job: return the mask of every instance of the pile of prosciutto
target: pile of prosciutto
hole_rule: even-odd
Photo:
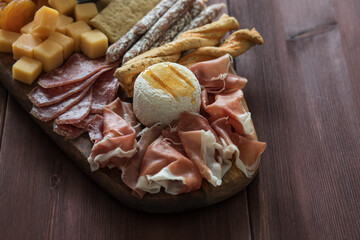
[[[247,80],[229,72],[231,58],[228,54],[217,59],[198,63],[190,67],[202,86],[201,101],[201,113],[195,113],[183,112],[178,119],[167,126],[162,126],[158,124],[143,127],[136,119],[131,103],[123,102],[118,99],[103,107],[101,122],[97,129],[102,129],[93,146],[91,154],[88,159],[92,171],[107,167],[121,169],[123,182],[130,188],[136,197],[141,198],[147,193],[158,193],[163,187],[166,193],[175,195],[190,192],[201,188],[203,178],[215,187],[221,186],[223,177],[233,164],[249,178],[253,177],[259,165],[259,157],[266,147],[266,143],[257,141],[250,113],[246,110],[242,89],[246,85]]]
[[[88,130],[90,138],[94,141],[102,138],[102,108],[113,100],[117,93],[119,86],[119,82],[113,75],[117,66],[113,64],[111,65],[107,64],[104,58],[102,59],[92,60],[81,54],[77,53],[70,57],[63,66],[48,73],[39,79],[38,84],[33,90],[28,93],[28,97],[33,104],[31,114],[37,118],[45,122],[53,120],[53,130],[57,133],[71,139],[76,138]]]

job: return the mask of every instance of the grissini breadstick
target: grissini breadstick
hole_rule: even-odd
[[[126,52],[123,58],[123,64],[129,60],[148,50],[153,44],[157,40],[161,37],[171,25],[193,5],[193,0],[179,0],[143,35],[140,40],[135,43],[130,50]]]
[[[108,63],[112,63],[120,60],[128,49],[138,40],[139,40],[144,33],[151,28],[158,19],[178,0],[163,0],[158,4],[145,16],[137,23],[122,37],[108,48],[106,54],[106,59]]]
[[[204,10],[205,6],[204,2],[201,0],[196,0],[192,9],[188,12],[187,12],[169,28],[161,38],[152,45],[152,48],[157,47],[158,47],[174,40],[175,36],[179,34],[188,24],[190,24],[191,20],[201,13],[200,12]]]
[[[250,30],[248,29],[242,29],[235,32],[230,35],[225,41],[225,42],[218,47],[212,46],[208,46],[199,48],[194,51],[183,56],[177,63],[181,64],[185,66],[190,66],[198,62],[200,62],[215,59],[229,53],[232,57],[236,57],[240,55],[245,52],[253,46],[257,44],[263,44],[263,39],[259,33],[254,28]]]
[[[163,61],[177,62],[179,59],[182,52],[188,50],[195,49],[206,46],[214,46],[220,43],[220,41],[225,35],[229,31],[238,29],[239,25],[236,19],[224,14],[218,21],[205,25],[202,27],[190,30],[180,35],[178,39],[174,41],[157,48],[152,49],[130,60],[116,70],[115,75],[120,81],[120,83],[128,97],[132,97],[133,85],[138,74],[142,72],[147,67],[153,64],[155,60],[158,61],[165,59]]]

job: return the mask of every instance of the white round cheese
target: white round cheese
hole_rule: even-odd
[[[134,89],[133,106],[135,114],[139,121],[146,126],[156,123],[169,124],[174,120],[179,118],[180,114],[185,111],[198,113],[200,109],[201,99],[200,100],[201,90],[199,82],[193,73],[188,68],[175,63],[166,62],[153,65],[144,70],[137,78],[134,85]]]

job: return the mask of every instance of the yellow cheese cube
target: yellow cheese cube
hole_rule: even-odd
[[[21,33],[31,33],[32,29],[32,27],[33,21],[31,21],[31,22],[22,27],[20,30]]]
[[[44,71],[49,72],[58,67],[62,65],[63,61],[63,47],[57,43],[53,41],[48,39],[39,45],[34,49],[34,58],[42,62]]]
[[[87,22],[89,21],[98,14],[97,8],[95,4],[96,3],[83,3],[85,4],[80,4],[76,5],[74,12],[75,17],[77,21],[82,20],[83,20]]]
[[[33,56],[33,52],[35,47],[39,45],[42,41],[41,39],[31,34],[22,34],[12,45],[13,55],[14,59],[19,59],[23,56],[26,56],[32,58]]]
[[[58,32],[55,32],[51,34],[48,39],[53,41],[57,43],[63,47],[63,55],[64,59],[68,58],[74,51],[74,47],[75,47],[73,39],[65,35]]]
[[[11,53],[12,51],[12,45],[20,36],[20,34],[18,33],[2,30],[0,28],[0,52],[6,52]]]
[[[57,10],[58,10],[59,13],[64,14],[72,14],[75,7],[77,3],[77,0],[49,0],[49,5]]]
[[[69,17],[65,15],[61,14],[60,14],[57,21],[56,30],[58,32],[65,34],[65,29],[68,24],[73,23],[73,21],[74,21],[72,17]]]
[[[98,30],[92,30],[94,31],[83,33],[81,35],[81,51],[90,58],[94,59],[97,58],[104,56],[108,47],[108,39],[105,34],[104,34]]]
[[[35,15],[32,27],[32,33],[38,36],[43,39],[46,39],[51,33],[55,31],[56,27],[57,21],[59,14],[57,10],[50,8],[46,6],[44,6],[38,10]]]
[[[77,21],[66,26],[66,35],[67,35],[74,39],[75,43],[75,51],[78,52],[80,51],[80,37],[82,33],[89,32],[91,31],[91,29],[85,21]]]
[[[14,80],[15,79],[27,84],[31,85],[40,74],[42,71],[42,64],[40,61],[24,56],[14,64],[12,70]]]

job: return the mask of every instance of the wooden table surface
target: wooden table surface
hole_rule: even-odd
[[[0,84],[0,239],[360,239],[360,70],[360,0],[230,0],[226,11],[238,19],[242,28],[255,28],[264,36],[265,44],[254,48],[236,59],[236,68],[239,74],[248,78],[249,82],[244,92],[260,139],[267,142],[268,146],[263,156],[258,176],[246,189],[230,199],[210,207],[177,214],[149,214],[127,208],[97,186],[65,155],[20,107]]]

